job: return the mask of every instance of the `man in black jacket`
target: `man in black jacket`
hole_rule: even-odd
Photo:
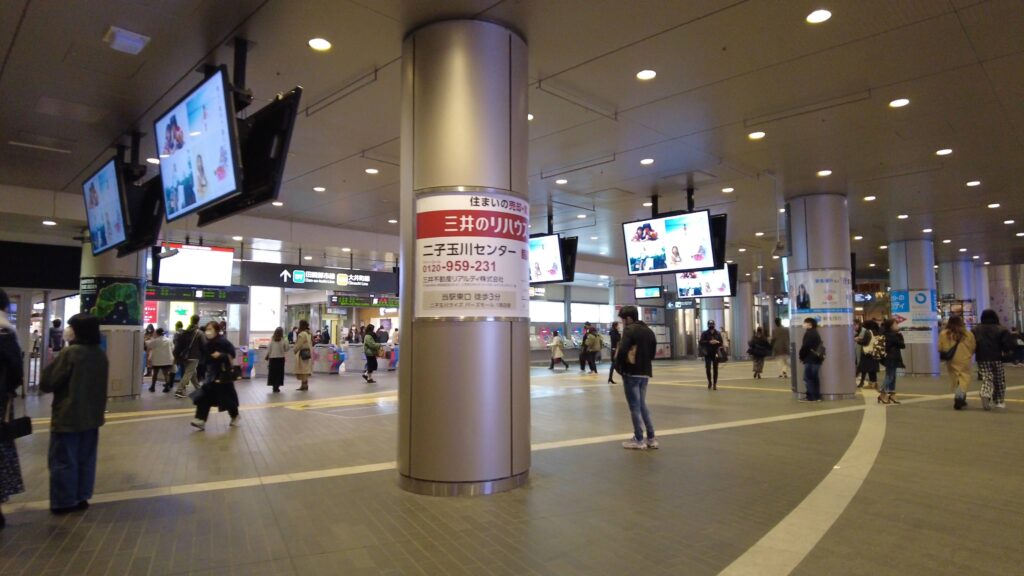
[[[824,349],[822,340],[817,330],[818,324],[815,318],[808,317],[803,321],[804,333],[801,347],[798,354],[799,360],[804,363],[804,380],[806,391],[805,398],[800,401],[815,402],[822,401],[820,390],[820,369],[824,359]]]
[[[641,450],[650,449],[657,449],[659,445],[646,403],[646,392],[648,381],[652,374],[651,361],[655,358],[656,346],[656,338],[652,330],[638,318],[638,309],[634,306],[623,306],[618,314],[624,325],[624,329],[614,362],[617,370],[622,375],[625,395],[629,408],[634,429],[634,437],[622,444],[624,448]],[[646,442],[644,438],[644,426],[647,433]],[[630,362],[631,349],[633,358]]]
[[[1000,409],[1005,409],[1005,392],[1006,386],[1003,362],[1003,353],[1012,350],[1015,343],[1009,331],[1000,325],[998,314],[993,310],[987,309],[982,312],[980,324],[973,329],[976,345],[975,355],[982,385],[980,391],[983,410],[990,410],[992,405]]]
[[[720,332],[716,328],[716,323],[712,320],[708,322],[708,329],[701,334],[699,341],[699,346],[705,361],[706,373],[708,385],[708,389],[717,390],[717,384],[719,369],[720,353],[723,343],[723,338]]]
[[[615,362],[616,354],[621,337],[618,327],[618,322],[613,322],[609,331],[610,343],[610,356],[611,360],[608,381],[608,383],[615,384],[613,377],[615,369]]]

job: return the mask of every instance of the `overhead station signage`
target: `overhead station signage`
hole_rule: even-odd
[[[399,299],[392,297],[381,297],[365,296],[346,294],[333,294],[328,296],[328,305],[334,307],[368,307],[399,308]]]
[[[183,302],[206,301],[245,304],[249,302],[249,289],[245,286],[231,286],[223,287],[167,285],[159,285],[151,284],[146,287],[145,298],[146,302],[165,301],[178,301]]]
[[[333,268],[301,266],[247,261],[242,263],[241,284],[249,286],[266,286],[292,288],[319,289],[344,292],[393,294],[398,292],[398,278],[395,273],[387,272],[341,270]]]

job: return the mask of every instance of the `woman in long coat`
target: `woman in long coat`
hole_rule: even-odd
[[[947,361],[947,371],[950,376],[952,390],[954,394],[954,409],[959,410],[967,406],[967,392],[971,379],[971,360],[976,348],[976,341],[974,335],[966,329],[962,316],[955,315],[950,317],[945,328],[941,332],[939,338],[939,353],[944,353],[956,347],[955,353],[952,359]]]
[[[305,320],[300,320],[299,325],[299,329],[293,350],[296,354],[295,371],[296,377],[301,383],[298,391],[304,391],[308,390],[308,383],[312,370],[312,337],[310,333],[309,323]]]
[[[9,322],[8,313],[10,302],[6,293],[0,288],[0,415],[7,414],[15,401],[16,391],[22,384],[23,371],[22,364],[22,356],[15,329]],[[10,496],[24,492],[24,488],[17,451],[14,442],[0,440],[0,504],[5,503]],[[5,520],[0,509],[0,530],[5,526]]]

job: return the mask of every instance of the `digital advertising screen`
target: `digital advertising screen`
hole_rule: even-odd
[[[663,286],[650,286],[648,287],[640,287],[634,288],[635,299],[652,299],[661,298],[663,293]]]
[[[715,265],[713,254],[709,211],[694,212],[624,223],[623,230],[628,273],[632,275],[639,275],[712,269]]]
[[[237,144],[236,121],[224,68],[219,69],[155,122],[154,128],[164,194],[166,217],[169,222],[233,196],[240,190],[239,152]]]
[[[187,245],[172,243],[163,243],[163,251],[178,250],[177,254],[161,258],[153,257],[153,272],[154,282],[159,285],[171,284],[195,286],[230,286],[232,282],[232,271],[234,252],[233,248]]]
[[[711,297],[734,296],[733,286],[735,282],[735,268],[728,265],[721,269],[691,272],[676,273],[677,289],[678,298]]]
[[[529,239],[529,280],[531,284],[563,282],[565,278],[561,248],[559,236],[555,234],[535,237]]]
[[[96,255],[118,246],[126,240],[126,226],[123,179],[116,158],[112,158],[88,179],[83,182],[83,192],[92,247],[92,253]]]

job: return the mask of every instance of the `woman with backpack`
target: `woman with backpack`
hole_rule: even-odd
[[[951,378],[951,386],[954,393],[954,410],[960,410],[967,406],[966,400],[968,387],[971,380],[970,368],[972,356],[976,349],[976,341],[974,335],[967,330],[962,316],[952,315],[940,334],[938,343],[940,355],[947,364],[947,370]]]
[[[877,322],[873,320],[868,320],[863,323],[861,334],[855,343],[863,349],[858,367],[858,371],[861,376],[857,388],[865,388],[865,378],[869,379],[866,388],[878,390],[878,373],[880,365],[879,359],[884,357],[884,346],[879,338],[880,328]]]
[[[903,336],[895,327],[895,320],[890,318],[884,321],[882,328],[882,336],[884,340],[885,357],[882,362],[885,367],[886,374],[877,402],[883,404],[901,404],[895,397],[895,388],[898,368],[904,367],[901,350],[905,349],[905,344]]]
[[[765,335],[763,328],[759,326],[756,329],[754,336],[748,343],[748,353],[753,359],[753,374],[755,379],[761,379],[766,357],[772,354],[772,345]]]
[[[978,369],[982,381],[981,398],[983,410],[990,410],[992,405],[1003,410],[1005,406],[1004,398],[1006,386],[1003,362],[1003,354],[1012,349],[1013,343],[1009,331],[1000,325],[998,314],[993,310],[987,309],[982,312],[980,324],[974,327],[973,333],[976,341],[976,348],[975,352]]]

